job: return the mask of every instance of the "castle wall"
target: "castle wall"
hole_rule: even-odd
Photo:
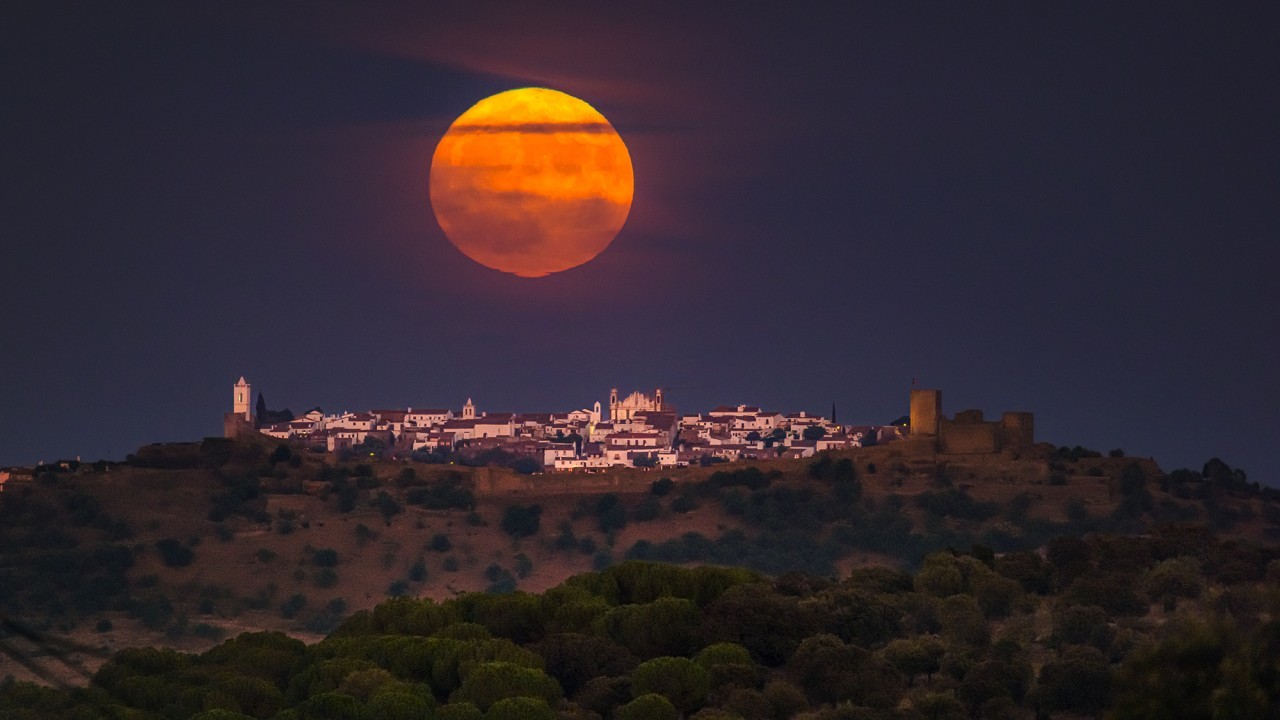
[[[940,443],[940,451],[944,453],[961,454],[973,454],[996,453],[1002,448],[999,435],[999,424],[984,422],[957,422],[944,420],[941,426]]]

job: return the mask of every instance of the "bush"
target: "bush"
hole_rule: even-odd
[[[486,569],[485,576],[490,582],[485,592],[492,594],[505,594],[514,592],[517,585],[515,577],[507,570],[493,563]]]
[[[661,505],[657,499],[653,497],[649,497],[640,504],[632,513],[632,518],[637,522],[648,522],[658,518],[661,513]]]
[[[543,468],[542,463],[531,457],[521,457],[511,463],[511,468],[519,474],[528,475],[541,472]]]
[[[699,506],[693,495],[685,494],[674,499],[671,504],[672,511],[683,514],[691,512]]]
[[[339,561],[339,557],[336,550],[329,548],[315,550],[312,560],[315,565],[327,568],[335,567]]]
[[[376,499],[375,504],[387,524],[389,525],[392,517],[403,512],[401,505],[389,494],[384,491],[380,491]]]
[[[156,542],[156,548],[160,552],[163,563],[168,567],[185,567],[191,565],[194,559],[194,551],[176,539],[168,538]]]
[[[432,538],[429,545],[429,549],[435,552],[446,552],[452,549],[452,544],[448,536],[444,534],[437,533]]]
[[[676,720],[681,716],[674,705],[662,695],[654,693],[643,695],[620,707],[616,710],[613,716],[615,720]]]
[[[293,619],[307,604],[306,596],[299,593],[292,596],[281,605],[280,612],[281,616],[286,619]]]
[[[515,505],[508,507],[505,511],[501,523],[502,529],[514,538],[532,536],[539,531],[542,509],[540,505],[535,504],[529,506]]]
[[[651,486],[651,493],[656,496],[661,497],[668,495],[672,490],[674,486],[673,480],[667,476],[653,482]]]
[[[406,495],[406,503],[413,505],[419,505],[429,509],[450,509],[473,510],[476,503],[474,494],[468,481],[460,474],[452,473],[442,479],[424,486],[410,489]]]
[[[617,496],[612,493],[607,493],[599,498],[596,504],[595,509],[600,531],[607,534],[613,530],[619,530],[625,527],[627,521],[625,509],[620,504]]]

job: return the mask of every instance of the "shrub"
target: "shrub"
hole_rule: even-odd
[[[286,619],[292,619],[306,606],[307,602],[306,596],[299,593],[292,596],[282,604],[280,611],[281,616]]]
[[[444,534],[437,533],[432,538],[429,545],[429,549],[435,552],[446,552],[452,549],[452,544],[448,536]]]
[[[339,557],[336,550],[329,548],[323,548],[315,551],[312,559],[314,564],[318,566],[328,568],[335,567],[339,561]]]
[[[529,506],[515,505],[508,507],[505,511],[501,523],[502,529],[514,538],[526,537],[536,534],[539,529],[542,510],[540,505],[535,504]]]
[[[668,495],[672,490],[674,486],[673,480],[667,476],[653,482],[651,486],[651,493],[656,496],[661,497]]]
[[[649,497],[640,504],[632,513],[632,518],[638,522],[648,522],[658,518],[661,513],[661,505],[657,499],[653,497]]]
[[[640,696],[623,706],[617,708],[613,716],[615,720],[676,720],[681,716],[674,705],[666,698],[659,694],[654,693]]]
[[[601,550],[594,555],[592,563],[594,570],[599,571],[606,569],[613,563],[612,553],[606,548]]]
[[[392,517],[403,512],[403,508],[391,495],[384,491],[378,493],[375,504],[387,524],[389,525]]]
[[[693,495],[685,494],[674,499],[671,504],[672,511],[683,514],[693,511],[699,506]]]
[[[491,582],[485,591],[490,594],[507,594],[515,591],[516,587],[516,579],[509,571],[495,564],[491,564],[486,570],[485,577]]]
[[[156,542],[156,546],[161,555],[163,563],[169,567],[185,567],[191,565],[194,559],[194,551],[176,539],[168,538]]]
[[[595,510],[600,531],[607,534],[611,531],[624,528],[627,522],[625,509],[620,504],[616,495],[612,493],[607,493],[599,498],[596,504]]]

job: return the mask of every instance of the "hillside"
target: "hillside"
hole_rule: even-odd
[[[470,468],[398,462],[334,464],[332,456],[299,455],[268,442],[215,441],[144,448],[126,464],[51,468],[0,495],[0,609],[28,626],[107,650],[155,644],[197,651],[245,630],[281,630],[308,641],[318,640],[348,615],[400,594],[441,600],[478,590],[544,592],[571,576],[629,558],[747,566],[775,576],[797,570],[818,576],[847,576],[852,568],[872,564],[914,569],[930,551],[981,546],[998,553],[1039,548],[1054,537],[1097,533],[1140,534],[1166,522],[1210,526],[1225,543],[1266,543],[1280,531],[1280,513],[1273,497],[1218,463],[1201,472],[1165,473],[1152,462],[1042,446],[1020,457],[915,457],[898,453],[892,445],[798,460],[659,471],[625,470],[599,475],[564,474],[522,476],[501,468]],[[0,676],[34,677],[11,659],[0,664]],[[76,669],[56,668],[53,676],[77,682]],[[102,661],[84,653],[87,669]]]

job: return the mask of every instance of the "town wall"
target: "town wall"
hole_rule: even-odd
[[[248,436],[251,433],[256,433],[256,430],[248,419],[242,414],[234,412],[224,413],[224,437],[229,438],[239,438]]]

